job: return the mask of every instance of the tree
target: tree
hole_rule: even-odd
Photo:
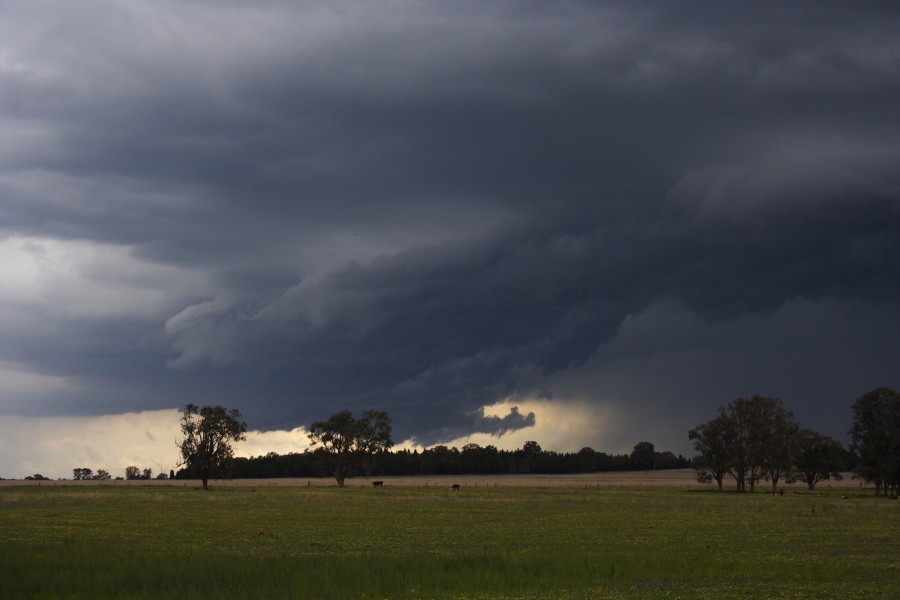
[[[100,480],[111,480],[111,475],[107,470],[103,469],[98,469],[95,475],[94,473],[93,479]]]
[[[92,469],[85,467],[73,469],[73,480],[89,480],[93,478],[93,473]]]
[[[852,439],[851,450],[859,457],[853,472],[867,481],[875,483],[876,495],[896,495],[900,477],[900,393],[885,386],[866,393],[855,401],[852,406],[853,416],[853,425],[849,432]]]
[[[799,426],[793,419],[793,413],[785,408],[780,399],[755,395],[750,398],[738,398],[718,410],[717,415],[713,420],[702,424],[689,431],[689,436],[699,454],[694,465],[698,472],[698,481],[716,480],[721,491],[724,476],[727,472],[735,479],[737,491],[746,491],[748,482],[752,492],[757,481],[764,477],[772,482],[773,490],[777,488],[778,481],[790,472],[795,450],[795,437]]]
[[[518,463],[514,463],[515,471],[527,474],[539,470],[538,465],[544,453],[543,449],[537,441],[529,440],[524,443],[521,449],[515,451],[514,456],[518,461]]]
[[[184,465],[194,470],[201,479],[203,489],[208,490],[208,480],[224,471],[233,456],[233,443],[244,440],[247,429],[246,423],[240,420],[240,412],[236,409],[228,410],[220,406],[205,406],[201,408],[189,403],[185,408],[181,421],[181,430],[184,438],[178,445]]]
[[[704,483],[715,480],[719,491],[723,491],[723,479],[730,469],[731,465],[731,451],[732,439],[727,416],[724,409],[720,409],[717,417],[707,422],[700,424],[688,432],[689,439],[693,441],[695,450],[700,454],[693,461],[698,481]]]
[[[679,461],[672,451],[664,451],[662,452],[656,452],[654,458],[654,469],[658,470],[671,469],[677,468]]]
[[[655,468],[656,456],[654,443],[646,442],[640,442],[634,446],[633,450],[630,456],[631,463],[633,470],[651,470]]]
[[[140,469],[136,466],[127,466],[125,472],[125,476],[126,480],[137,480],[141,478],[141,473]]]
[[[774,491],[781,476],[787,473],[791,465],[791,450],[792,436],[799,427],[793,420],[793,413],[785,409],[780,399],[755,395],[750,398],[736,398],[725,409],[725,416],[731,443],[731,467],[730,472],[737,482],[737,491],[746,491],[746,483],[749,482],[751,491],[755,491],[755,484],[764,476],[771,480]]]
[[[333,415],[326,421],[318,421],[311,424],[309,438],[313,446],[320,444],[329,459],[331,470],[339,487],[344,487],[345,479],[361,466],[370,472],[372,458],[394,446],[391,438],[392,428],[390,416],[385,412],[370,410],[363,413],[359,419],[354,418],[351,411],[345,409]]]
[[[813,490],[817,482],[833,478],[841,480],[841,471],[844,467],[843,454],[843,448],[840,443],[828,436],[808,429],[801,429],[797,434],[795,461],[795,471],[797,479],[807,484],[809,490]]]
[[[781,400],[776,398],[757,397],[759,408],[762,466],[764,477],[772,483],[773,494],[777,489],[778,481],[791,473],[797,450],[797,434],[800,428],[799,424],[793,419],[793,413],[785,408]]]

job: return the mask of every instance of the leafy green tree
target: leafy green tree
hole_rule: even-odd
[[[785,408],[780,399],[756,395],[749,398],[736,398],[725,409],[725,416],[731,444],[731,465],[730,472],[735,479],[738,491],[745,491],[748,482],[752,492],[757,482],[764,477],[772,481],[774,491],[780,478],[790,471],[792,460],[792,437],[799,427],[793,420],[793,414]]]
[[[656,454],[654,444],[644,441],[635,445],[630,456],[631,463],[633,470],[650,470],[655,468],[656,460]]]
[[[539,471],[541,460],[544,455],[544,451],[537,441],[529,440],[524,443],[522,447],[513,453],[515,460],[511,465],[511,470],[520,473],[528,474],[534,471]]]
[[[866,393],[855,401],[852,406],[853,416],[853,425],[849,432],[852,439],[851,449],[858,458],[854,471],[860,477],[875,484],[877,495],[896,495],[900,477],[900,393],[885,386]]]
[[[127,466],[125,472],[125,476],[126,480],[137,480],[141,479],[141,473],[140,469],[136,466]]]
[[[98,469],[98,471],[94,474],[93,479],[100,480],[111,480],[111,475],[107,470],[103,469]]]
[[[786,478],[791,474],[797,451],[797,434],[800,428],[799,424],[794,420],[792,411],[786,409],[781,399],[755,396],[758,406],[758,410],[761,444],[761,456],[764,478],[772,483],[772,492],[776,491],[779,480]]]
[[[844,467],[843,454],[843,448],[839,442],[828,436],[808,429],[800,429],[797,434],[795,460],[795,473],[796,479],[807,484],[809,490],[814,490],[816,483],[823,480],[835,479],[841,480],[841,471]]]
[[[85,467],[73,469],[73,480],[88,480],[92,479],[93,473],[92,469]]]
[[[693,466],[697,472],[697,478],[699,482],[705,483],[716,480],[720,493],[723,489],[723,481],[731,467],[731,457],[732,435],[727,416],[724,409],[720,409],[717,417],[707,422],[700,424],[689,431],[688,435],[699,455],[693,459]]]
[[[187,404],[181,420],[181,431],[184,437],[178,445],[181,453],[182,463],[197,473],[202,482],[203,489],[208,491],[208,480],[224,471],[233,456],[233,443],[244,440],[247,429],[246,423],[240,420],[241,416],[237,409],[228,410],[220,406],[205,406],[201,408],[193,404]]]
[[[332,472],[340,488],[344,486],[346,478],[359,468],[371,469],[371,459],[393,446],[391,420],[387,412],[370,410],[363,413],[359,419],[354,418],[351,411],[345,409],[333,415],[326,421],[318,421],[311,424],[309,431],[309,438],[313,446],[320,445],[322,450],[327,454]]]
[[[717,481],[720,491],[725,473],[733,476],[738,491],[747,491],[748,482],[752,492],[757,482],[764,477],[772,482],[773,490],[777,488],[778,482],[790,472],[795,451],[796,433],[799,427],[780,399],[755,395],[749,398],[738,398],[718,410],[717,415],[713,420],[702,424],[689,431],[689,437],[700,454],[695,461],[699,481]]]
[[[724,417],[729,443],[729,474],[735,479],[737,491],[742,492],[746,491],[746,484],[748,479],[755,484],[756,474],[760,468],[758,453],[754,451],[756,446],[748,406],[749,399],[738,398],[723,409]]]

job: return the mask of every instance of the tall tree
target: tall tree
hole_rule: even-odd
[[[724,407],[720,407],[715,418],[692,429],[688,434],[699,454],[694,465],[698,472],[698,480],[703,481],[715,480],[721,490],[723,477],[727,472],[735,479],[737,491],[747,491],[748,482],[751,491],[755,490],[756,483],[764,477],[772,482],[773,490],[777,488],[779,480],[790,472],[799,425],[794,421],[792,412],[786,409],[780,399],[756,395],[749,398],[737,398]]]
[[[851,450],[855,452],[858,458],[855,470],[856,474],[868,481],[876,483],[876,495],[896,495],[900,477],[900,393],[884,386],[866,393],[852,404],[853,424],[850,433],[852,440]]]
[[[843,460],[843,449],[840,443],[829,436],[807,429],[800,429],[797,435],[797,439],[794,466],[797,479],[807,484],[809,490],[814,490],[816,483],[833,478],[841,480],[841,471],[844,467]]]
[[[753,397],[758,403],[762,468],[765,478],[772,483],[772,492],[776,491],[779,480],[786,477],[791,473],[797,450],[797,434],[800,429],[799,423],[794,420],[792,411],[786,409],[780,399],[757,396]]]
[[[318,421],[311,424],[309,438],[313,446],[320,444],[329,457],[331,469],[339,487],[344,487],[346,478],[360,467],[371,470],[371,458],[393,446],[391,438],[392,428],[390,416],[385,412],[370,410],[363,413],[359,419],[354,418],[351,411],[345,409],[333,415],[327,421]]]
[[[189,403],[185,408],[181,421],[181,430],[184,437],[178,445],[183,463],[194,470],[201,479],[203,489],[208,491],[208,480],[224,471],[233,456],[233,443],[244,440],[247,429],[246,423],[240,420],[241,416],[237,409],[228,410],[220,406],[205,406],[201,408]]]
[[[754,452],[755,444],[750,412],[747,408],[750,400],[743,398],[738,398],[722,409],[724,421],[726,426],[730,446],[729,474],[735,479],[737,491],[742,492],[746,491],[746,484],[748,477],[751,482],[751,490],[755,480],[755,474],[759,468],[759,462]]]
[[[731,467],[732,432],[728,422],[728,417],[724,409],[720,409],[716,418],[701,424],[689,431],[689,439],[693,441],[695,450],[700,454],[692,461],[697,474],[698,481],[703,482],[716,481],[719,491],[723,491],[723,480]]]
[[[793,413],[787,410],[780,399],[756,395],[749,398],[736,398],[726,408],[732,439],[732,460],[731,473],[736,478],[738,491],[746,491],[746,485],[749,481],[751,491],[755,490],[756,483],[765,476],[772,481],[774,490],[777,486],[779,479],[789,471],[791,464],[791,447],[793,435],[799,427],[793,419]]]

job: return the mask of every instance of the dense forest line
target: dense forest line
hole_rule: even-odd
[[[379,452],[363,463],[353,475],[366,476],[456,475],[475,474],[566,474],[588,472],[687,468],[691,466],[691,460],[668,451],[656,452],[653,443],[640,442],[630,454],[609,454],[586,447],[575,453],[565,453],[543,450],[537,442],[529,441],[517,450],[502,450],[490,445],[467,444],[461,449],[441,445],[421,450],[403,450]],[[278,454],[274,452],[254,457],[235,457],[230,461],[229,476],[236,479],[247,478],[326,477],[333,475],[332,456],[321,448],[300,453]],[[182,469],[176,474],[176,478],[193,478],[194,474],[188,469]]]

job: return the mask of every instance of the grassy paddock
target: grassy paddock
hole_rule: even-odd
[[[12,598],[158,598],[162,597],[299,598],[622,598],[666,597],[895,598],[900,571],[900,503],[859,494],[843,499],[846,490],[780,496],[710,492],[672,488],[640,489],[469,487],[454,493],[442,487],[330,488],[225,486],[208,492],[179,487],[30,487],[0,487],[0,595]]]

